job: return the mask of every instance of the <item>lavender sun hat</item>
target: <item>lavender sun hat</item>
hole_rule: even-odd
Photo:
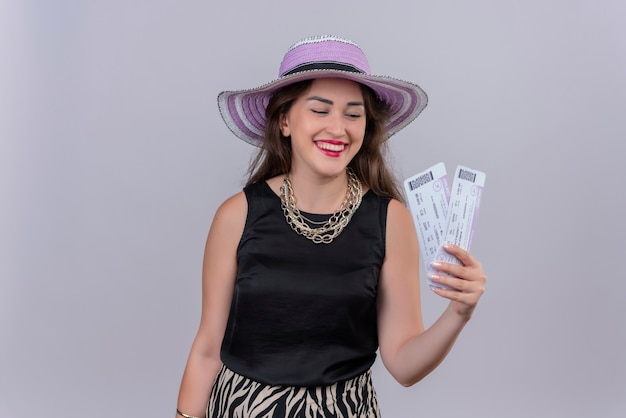
[[[279,69],[279,75],[277,79],[259,87],[246,90],[221,92],[218,96],[218,105],[221,115],[229,129],[239,138],[255,146],[261,146],[264,138],[265,119],[265,110],[273,93],[281,88],[299,81],[321,78],[342,78],[354,81],[370,87],[389,106],[390,114],[387,129],[389,137],[405,127],[417,117],[427,104],[427,95],[418,85],[386,76],[372,75],[366,56],[356,44],[348,40],[332,36],[322,36],[307,38],[292,45],[285,55]]]

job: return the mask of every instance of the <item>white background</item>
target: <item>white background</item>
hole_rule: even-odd
[[[446,361],[426,379],[407,390],[396,384],[377,361],[373,375],[385,417],[626,417],[626,332],[624,259],[625,245],[624,141],[626,137],[626,5],[619,0],[331,1],[54,1],[0,0],[0,417],[44,415],[51,417],[173,416],[181,374],[199,320],[201,259],[206,234],[215,210],[224,199],[240,190],[254,148],[232,136],[219,117],[215,97],[220,91],[254,87],[275,77],[281,57],[292,42],[309,35],[334,34],[355,40],[367,53],[374,72],[417,82],[429,93],[430,104],[415,122],[391,140],[395,170],[402,179],[442,160],[451,172],[460,163],[488,173],[473,250],[489,275],[488,289],[474,317]],[[446,304],[423,285],[423,314],[430,325]]]

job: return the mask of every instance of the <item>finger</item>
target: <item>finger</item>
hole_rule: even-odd
[[[431,264],[434,269],[446,275],[465,280],[476,281],[483,281],[484,274],[480,266],[476,266],[468,267],[458,264],[447,263],[441,262],[433,262]]]
[[[471,279],[472,269],[469,268],[462,265],[449,263],[439,262],[431,263],[432,267],[438,271],[446,274],[452,276],[460,278]]]
[[[445,244],[444,249],[450,254],[456,257],[463,265],[468,266],[474,266],[480,264],[469,252],[456,245],[452,244]]]
[[[440,276],[449,280],[455,279],[467,282],[471,284],[476,283],[484,288],[487,281],[487,277],[481,267],[474,267],[470,268],[454,264],[445,264],[441,266],[440,272],[445,273],[440,275]]]
[[[472,289],[472,291],[463,292],[452,288],[446,288],[433,286],[431,289],[436,294],[452,301],[458,302],[465,305],[469,307],[474,307],[478,302],[478,301],[484,293],[484,287],[479,287]]]
[[[441,288],[437,287],[431,287],[432,291],[440,296],[445,298],[451,301],[457,302],[467,306],[467,307],[472,308],[476,305],[480,295],[469,293],[465,293],[450,289]]]
[[[447,287],[451,290],[463,293],[478,293],[482,294],[484,291],[484,282],[480,281],[474,281],[461,278],[444,275],[432,274],[430,277],[433,283],[439,284]]]

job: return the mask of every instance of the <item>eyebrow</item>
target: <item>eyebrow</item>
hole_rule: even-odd
[[[319,101],[326,104],[331,105],[335,104],[334,103],[334,102],[328,99],[318,96],[311,96],[306,99],[306,100],[311,101]],[[347,106],[364,106],[364,103],[361,101],[352,101],[347,103]]]

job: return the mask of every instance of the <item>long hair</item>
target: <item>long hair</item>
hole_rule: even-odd
[[[360,84],[363,96],[366,115],[366,127],[363,143],[361,148],[348,165],[353,171],[359,180],[378,195],[404,201],[403,196],[395,179],[388,167],[386,157],[388,150],[386,141],[388,136],[386,128],[389,112],[388,105],[378,97],[372,89],[364,85]],[[252,161],[248,171],[249,177],[246,185],[248,185],[290,172],[292,161],[291,141],[282,135],[279,124],[281,116],[287,113],[298,97],[309,89],[313,80],[306,80],[289,85],[275,92],[270,99],[266,111],[266,123],[263,144],[257,155]]]

